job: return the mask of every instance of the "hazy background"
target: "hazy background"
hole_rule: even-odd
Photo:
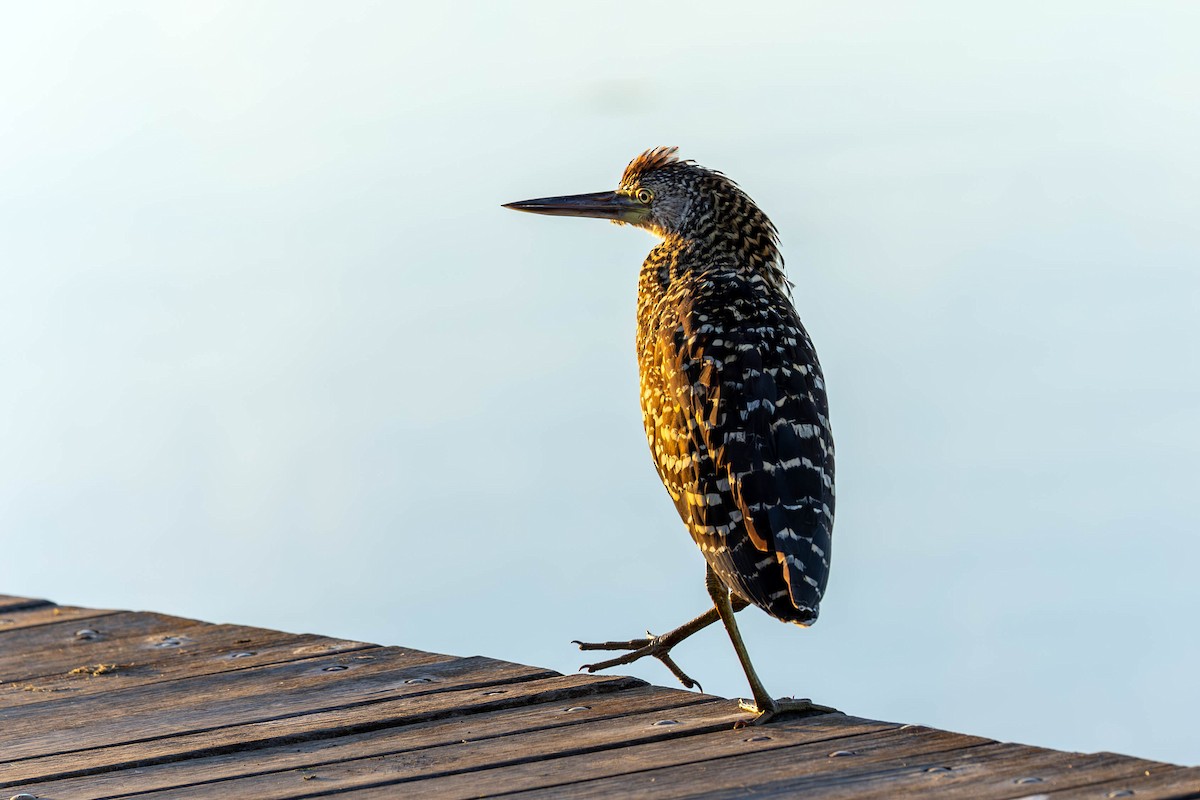
[[[748,610],[743,623],[766,686],[863,714],[1045,745],[1198,762],[1200,434],[1200,3],[880,3],[649,4],[450,4],[253,2],[4,4],[0,19],[0,591],[89,606],[135,608],[574,669],[585,659],[569,643],[665,630],[706,607],[702,562],[654,475],[641,427],[632,339],[637,269],[653,239],[596,221],[554,220],[502,211],[503,201],[610,188],[635,153],[665,143],[736,178],[778,223],[798,305],[825,363],[839,452],[839,505],[832,580],[819,625],[805,632]],[[678,650],[678,661],[714,693],[744,696],[745,684],[724,634],[713,629]],[[653,662],[631,672],[670,686],[672,677]]]

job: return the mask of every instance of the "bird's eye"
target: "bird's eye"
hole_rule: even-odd
[[[637,190],[635,196],[637,201],[643,204],[649,204],[653,198],[653,194],[649,189],[641,188]]]

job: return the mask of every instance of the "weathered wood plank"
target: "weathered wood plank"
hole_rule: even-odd
[[[481,740],[472,740],[430,749],[403,752],[381,757],[340,760],[322,765],[146,794],[146,800],[229,798],[243,796],[263,800],[277,800],[294,797],[299,791],[341,792],[355,787],[390,782],[395,793],[397,782],[419,780],[425,776],[475,772],[482,769],[497,770],[514,764],[537,763],[564,753],[571,754],[602,748],[629,748],[648,742],[679,738],[689,727],[696,733],[730,728],[745,715],[728,701],[717,701],[674,710],[670,716],[681,724],[674,726],[655,725],[664,718],[661,711],[593,722],[571,728],[567,737],[560,729]],[[407,785],[400,791],[428,797],[423,789]],[[507,789],[507,781],[495,785]]]
[[[971,754],[942,763],[929,765],[926,769],[903,768],[900,772],[875,778],[855,797],[876,798],[923,796],[934,789],[947,796],[985,800],[1003,800],[1042,793],[1058,788],[1075,787],[1110,778],[1126,777],[1161,767],[1159,763],[1109,754],[1082,754],[1008,745],[1006,749],[986,758]]]
[[[262,800],[287,800],[318,792],[351,791],[353,797],[395,797],[398,793],[422,797],[467,798],[479,796],[486,785],[491,793],[547,786],[559,786],[591,776],[606,776],[763,749],[786,749],[789,744],[818,741],[823,748],[859,735],[874,736],[889,724],[835,715],[800,721],[773,732],[767,740],[757,731],[733,730],[733,724],[746,718],[731,700],[680,709],[669,717],[683,723],[676,726],[656,726],[659,714],[637,716],[631,728],[625,719],[573,727],[570,738],[542,733],[509,736],[477,743],[471,741],[392,756],[338,762],[308,770],[298,770],[145,795],[145,800],[247,796]],[[655,739],[629,741],[640,731]],[[969,738],[944,735],[959,743]],[[688,724],[689,713],[697,720]]]
[[[117,613],[113,610],[93,609],[52,605],[41,606],[0,611],[0,650],[6,647],[7,636],[9,632],[29,627],[55,623],[67,620],[88,620]]]
[[[68,651],[77,654],[74,659],[56,662],[64,668],[58,673],[12,680],[0,687],[0,709],[125,690],[130,687],[183,678],[191,678],[338,653],[363,651],[377,647],[365,643],[331,639],[309,634],[292,634],[241,626],[197,623],[172,626],[169,633],[153,634],[147,637],[112,637],[113,624],[125,615],[116,614],[100,620],[89,620],[87,631],[98,635],[96,639],[84,640],[78,648]],[[43,626],[36,631],[59,627],[65,637],[75,638],[77,623],[66,626]],[[32,662],[27,669],[37,670],[38,662]]]
[[[1024,798],[1171,800],[1200,797],[1200,771],[1115,755],[1065,753],[921,728],[827,714],[735,730],[732,723],[746,719],[731,702],[692,693],[646,686],[633,678],[558,674],[484,658],[464,658],[152,614],[57,607],[45,601],[0,595],[0,790],[32,793],[48,800],[84,800],[254,797],[258,800],[291,800],[336,794],[359,800],[405,796],[464,798],[500,793],[522,800],[606,798],[814,798],[818,800],[864,800],[926,796],[996,800]]]
[[[0,613],[22,610],[44,606],[49,606],[54,605],[49,601],[41,599],[20,597],[7,595],[0,595]]]
[[[626,708],[638,711],[687,704],[705,699],[703,695],[641,686],[642,682],[632,678],[572,675],[532,680],[498,686],[445,691],[292,716],[263,722],[231,725],[210,730],[103,748],[93,751],[29,759],[0,766],[0,787],[70,776],[199,758],[226,752],[244,753],[266,748],[351,735],[372,730],[404,726],[405,745],[413,749],[457,742],[464,738],[456,727],[448,733],[439,721],[454,714],[472,715],[472,738],[566,725],[617,714]],[[588,695],[580,704],[561,702],[525,709],[520,706]],[[615,710],[606,699],[594,695],[625,690]],[[488,719],[480,713],[506,708],[502,715]]]
[[[181,634],[187,629],[208,624],[197,621],[153,613],[118,612],[84,626],[75,621],[63,621],[11,631],[3,640],[4,645],[0,650],[0,683],[24,680],[67,672],[82,664],[121,662],[129,660],[131,654],[140,649],[138,645],[152,643],[127,640],[157,636],[159,641],[166,637]]]
[[[879,760],[902,760],[927,751],[939,751],[962,744],[965,739],[939,731],[923,732],[915,736],[902,736],[893,731],[780,748],[759,752],[715,752],[689,740],[679,744],[674,753],[664,752],[651,759],[623,759],[624,752],[616,752],[611,759],[598,760],[587,756],[557,760],[536,765],[525,774],[515,774],[513,769],[492,778],[483,774],[474,776],[477,780],[497,782],[507,790],[517,777],[519,791],[513,797],[659,797],[655,789],[671,787],[671,780],[689,783],[688,796],[710,790],[709,776],[717,775],[727,781],[741,772],[749,761],[772,770],[777,764],[803,761],[815,765],[816,769],[834,770],[827,758],[849,746],[860,752],[878,747],[881,752],[864,754],[856,769],[867,769],[869,762]],[[468,775],[422,781],[414,785],[423,797],[464,798],[478,796]],[[387,797],[386,789],[381,788],[352,793],[348,796],[366,799]],[[692,777],[699,774],[706,777],[697,780]]]
[[[455,758],[488,759],[486,744],[521,734],[532,755],[538,747],[556,752],[579,747],[582,741],[598,742],[605,736],[620,743],[673,735],[675,727],[650,724],[665,718],[681,718],[687,724],[697,717],[699,706],[711,706],[723,723],[734,718],[727,702],[690,692],[634,686],[632,679],[589,676],[567,676],[510,685],[510,697],[485,696],[478,690],[427,695],[406,702],[411,706],[426,700],[427,711],[421,716],[408,715],[409,721],[436,713],[457,712],[458,716],[383,728],[377,705],[317,716],[325,717],[324,729],[307,728],[308,735],[343,733],[333,738],[295,740],[269,747],[241,748],[235,752],[66,779],[3,785],[42,797],[68,797],[72,800],[95,800],[121,794],[175,788],[277,772],[313,769],[332,763],[375,756],[414,753],[410,760],[421,763],[437,748],[452,747]],[[344,727],[335,727],[335,716],[344,721]],[[438,769],[449,768],[439,757]],[[608,721],[609,729],[593,727]],[[499,748],[511,753],[511,744]],[[460,747],[468,740],[474,747]]]
[[[345,654],[151,684],[103,694],[72,698],[70,702],[33,704],[6,710],[0,732],[0,762],[84,750],[323,710],[457,688],[491,685],[551,676],[553,672],[479,657],[458,659],[399,648],[378,648],[366,654]]]
[[[1127,778],[1121,778],[1055,791],[1037,792],[1048,800],[1112,800],[1116,798],[1127,798],[1131,800],[1189,800],[1200,797],[1200,767],[1182,767],[1171,764],[1148,770],[1148,775],[1144,773]]]
[[[784,768],[725,787],[709,784],[710,800],[731,800],[749,795],[765,798],[782,798],[800,795],[823,800],[863,800],[928,796],[990,800],[1005,800],[1122,776],[1131,776],[1163,765],[1111,754],[1083,754],[1062,752],[1011,744],[994,744],[969,749],[923,755],[894,766],[883,764],[868,772],[844,771],[830,774],[799,772]],[[686,784],[679,784],[677,789],[655,792],[656,797],[677,797],[686,793]]]

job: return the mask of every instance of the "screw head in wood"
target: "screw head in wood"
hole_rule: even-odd
[[[75,636],[76,640],[94,640],[99,638],[100,636],[99,632],[93,629],[83,629],[76,631]]]

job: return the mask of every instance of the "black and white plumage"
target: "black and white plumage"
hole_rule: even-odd
[[[816,621],[829,574],[834,506],[834,449],[823,377],[814,347],[792,303],[774,224],[733,181],[720,173],[677,158],[675,148],[655,148],[631,161],[615,191],[511,203],[507,207],[544,214],[599,217],[644,228],[662,239],[645,260],[639,278],[636,340],[645,431],[658,474],[709,566],[709,588],[716,610],[661,638],[582,646],[586,649],[633,649],[632,655],[588,667],[595,670],[652,654],[662,660],[689,686],[692,682],[665,655],[672,645],[719,616],[729,632],[753,688],[758,709],[768,715],[778,710],[755,676],[733,618],[730,596],[753,604],[780,619],[806,626]]]
[[[791,302],[773,224],[726,176],[671,157],[670,150],[648,152],[630,165],[620,185],[631,194],[648,187],[656,197],[672,193],[687,195],[679,221],[655,226],[666,236],[644,262],[639,281],[637,346],[645,429],[657,470],[682,519],[710,565],[733,592],[780,619],[807,625],[815,621],[828,577],[834,507],[834,456],[823,377],[815,350]]]

